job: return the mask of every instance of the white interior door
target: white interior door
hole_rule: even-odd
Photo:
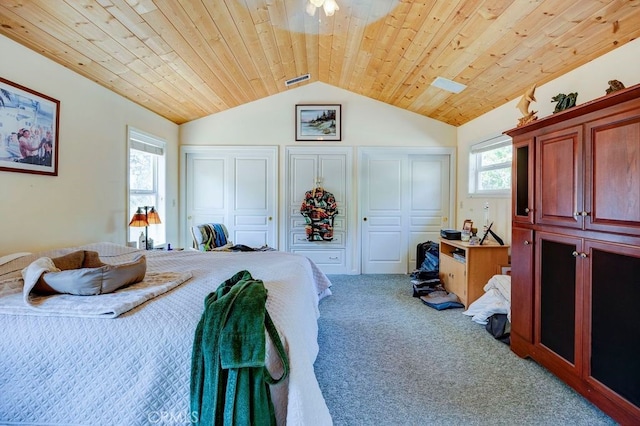
[[[405,273],[407,261],[407,235],[403,231],[403,188],[405,160],[402,155],[395,154],[382,156],[366,155],[362,164],[361,182],[363,189],[361,201],[362,207],[361,223],[362,229],[362,273]]]
[[[449,228],[450,214],[453,205],[452,194],[452,187],[450,183],[450,155],[409,155],[408,166],[410,175],[408,188],[409,190],[408,199],[411,204],[407,211],[407,223],[409,251],[408,272],[416,268],[416,247],[418,243],[429,241],[438,241],[441,229]]]
[[[190,227],[195,224],[210,223],[227,223],[228,196],[226,188],[230,185],[228,181],[227,160],[224,155],[212,153],[188,153],[186,160],[186,206],[188,220],[186,230],[186,239],[191,243]]]
[[[240,157],[234,158],[234,176],[232,185],[233,193],[230,215],[233,219],[233,224],[229,230],[233,243],[242,244],[252,247],[260,247],[264,245],[276,248],[275,220],[274,219],[276,194],[274,171],[275,158],[254,155],[250,158]]]
[[[277,219],[276,215],[277,189],[277,147],[183,147],[184,198],[183,202],[185,218],[183,236],[184,245],[188,247],[192,246],[191,226],[204,223],[224,223],[229,232],[229,239],[235,244],[242,244],[252,247],[268,245],[277,249]]]
[[[361,273],[406,273],[415,268],[416,254],[416,246],[419,242],[438,239],[440,228],[447,227],[451,209],[451,185],[450,164],[453,157],[448,153],[430,153],[416,149],[397,149],[393,150],[369,148],[361,151],[360,166]]]

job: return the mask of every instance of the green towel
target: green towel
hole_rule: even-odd
[[[275,415],[268,384],[276,384],[285,379],[289,370],[288,359],[278,335],[265,307],[267,292],[262,281],[253,278],[248,271],[240,271],[220,285],[216,291],[209,294],[205,300],[205,309],[196,329],[192,357],[191,380],[191,411],[198,420],[197,425],[275,425]],[[268,332],[283,362],[284,372],[281,378],[273,379],[265,367],[265,350],[266,346],[265,327]]]

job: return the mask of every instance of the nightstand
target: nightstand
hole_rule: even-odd
[[[439,255],[440,262],[439,269],[440,277],[446,290],[457,295],[466,308],[484,294],[484,287],[490,278],[495,274],[499,265],[509,264],[508,251],[509,246],[492,243],[480,245],[471,245],[467,242],[463,242],[459,240],[447,240],[441,239],[439,246],[440,250]]]

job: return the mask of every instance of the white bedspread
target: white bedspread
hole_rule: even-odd
[[[192,273],[193,279],[113,319],[0,314],[0,424],[95,425],[173,425],[189,423],[189,387],[193,333],[203,310],[205,296],[216,289],[219,284],[244,268],[255,278],[263,280],[268,291],[267,308],[280,334],[290,359],[290,377],[282,384],[271,388],[279,425],[327,425],[332,421],[314,374],[313,365],[318,352],[317,335],[318,302],[320,294],[330,294],[328,278],[304,256],[281,252],[245,252],[235,253],[180,251],[147,251],[148,272]],[[138,250],[107,243],[102,243],[21,257],[0,266],[0,281],[9,279],[39,256],[55,257],[79,249],[96,250],[105,263],[120,263],[130,260]],[[274,376],[279,373],[278,358],[269,342],[267,349],[267,362]]]

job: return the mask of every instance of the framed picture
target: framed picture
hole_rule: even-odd
[[[296,141],[341,141],[341,104],[327,104],[323,105],[317,104],[297,104],[295,111],[296,135]]]
[[[511,265],[498,265],[498,268],[497,273],[500,275],[511,275]]]
[[[473,221],[468,219],[466,221],[465,219],[463,226],[463,230],[471,232],[473,225]]]
[[[59,140],[58,135],[60,101],[4,79],[0,77],[0,171],[7,171],[58,176],[58,167]]]

